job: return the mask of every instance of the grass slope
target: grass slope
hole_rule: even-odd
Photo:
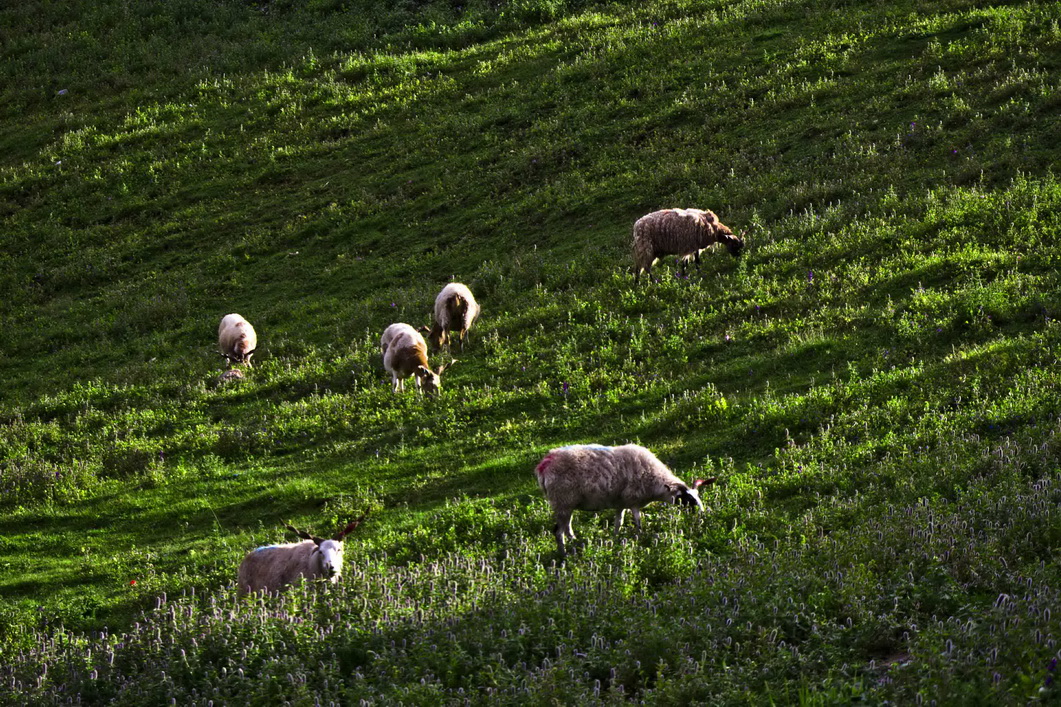
[[[741,1],[404,3],[98,3],[86,9],[35,1],[0,10],[3,136],[0,140],[0,397],[0,694],[5,701],[50,703],[76,692],[87,702],[152,703],[370,701],[790,702],[1053,699],[1060,524],[1059,281],[1061,13],[1055,3]],[[650,508],[644,534],[612,537],[603,519],[575,518],[584,548],[557,567],[548,512],[530,470],[549,447],[580,441],[646,443],[683,476],[720,475],[704,517]],[[452,277],[470,284],[484,306],[481,322],[437,401],[392,395],[378,357],[378,336],[389,322],[427,323],[434,294]],[[366,509],[373,514],[347,548],[349,575],[339,587],[238,604],[231,587],[245,550],[278,539],[280,518],[324,532]],[[627,273],[629,225],[645,211],[673,205],[709,206],[750,240],[743,259],[712,253],[686,278],[665,261],[640,288]],[[243,384],[217,388],[216,322],[237,310],[259,330],[258,363]]]

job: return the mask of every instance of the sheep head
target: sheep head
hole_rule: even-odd
[[[313,556],[317,564],[317,575],[327,580],[337,581],[341,574],[343,564],[344,550],[343,539],[351,532],[367,517],[367,513],[360,518],[350,523],[342,529],[331,539],[324,539],[293,527],[287,523],[283,525],[299,537],[314,542]]]
[[[338,531],[333,538],[317,542],[316,552],[319,563],[319,572],[321,576],[333,582],[339,579],[343,565],[344,549],[344,538],[357,527],[368,516],[365,514]]]
[[[458,361],[455,359],[447,363],[440,365],[436,371],[422,365],[417,368],[414,372],[418,379],[422,390],[429,395],[437,395],[441,389],[441,383],[440,379],[443,372]]]
[[[332,539],[328,539],[317,544],[314,550],[319,566],[319,573],[321,577],[335,582],[341,574],[343,562],[344,546],[342,542]]]
[[[432,327],[422,326],[419,331],[423,333],[428,342],[430,342],[433,351],[439,351],[443,346],[447,345],[448,341],[447,333],[436,321]]]
[[[745,245],[745,238],[734,235],[731,230],[726,227],[722,226],[716,235],[719,242],[723,243],[729,252],[734,258],[739,257]]]
[[[255,353],[256,349],[244,352],[238,344],[235,348],[235,356],[227,353],[221,353],[220,355],[232,363],[245,363],[249,364],[251,356]]]
[[[716,479],[716,476],[709,479],[699,479],[695,481],[691,487],[675,484],[669,487],[673,495],[672,496],[673,503],[694,507],[701,511],[705,508],[699,494],[699,489],[703,486],[713,483]]]

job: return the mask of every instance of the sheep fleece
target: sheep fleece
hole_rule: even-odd
[[[720,240],[719,235],[732,233],[712,211],[696,209],[667,209],[649,213],[636,221],[633,228],[633,251],[636,271],[649,270],[656,258],[665,255],[689,255],[705,248]]]
[[[647,449],[634,443],[617,447],[606,447],[595,445],[578,445],[553,449],[542,460],[537,467],[538,482],[554,509],[595,510],[640,507],[653,500],[663,500],[672,496],[667,485],[687,486]]]
[[[239,314],[229,314],[224,317],[219,326],[219,349],[225,355],[239,359],[244,357],[248,352],[253,352],[257,347],[256,333],[252,325]]]
[[[461,283],[451,283],[445,286],[436,298],[434,308],[435,320],[442,329],[449,331],[461,331],[470,329],[478,317],[480,308],[469,288]],[[455,296],[462,298],[466,304],[462,309],[458,309],[454,304]]]
[[[427,358],[427,347],[422,335],[408,324],[396,323],[388,326],[381,339],[381,352],[383,356],[385,369],[396,378],[406,378],[413,374],[420,365],[429,368]]]
[[[280,544],[260,547],[248,553],[240,565],[238,572],[238,586],[241,593],[249,591],[276,591],[296,581],[301,577],[312,579],[320,576],[320,566],[319,557],[313,553],[317,546],[311,539],[296,543]],[[339,578],[337,574],[328,581],[337,582]]]

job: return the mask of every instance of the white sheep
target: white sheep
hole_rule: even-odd
[[[682,256],[685,261],[691,256],[699,267],[701,251],[717,242],[723,242],[733,257],[739,256],[745,244],[744,239],[734,235],[730,228],[720,222],[717,216],[709,210],[693,209],[666,209],[649,213],[636,221],[633,228],[633,251],[635,282],[639,280],[641,272],[649,273],[653,264],[659,257],[670,254]]]
[[[476,321],[480,313],[480,308],[469,288],[462,283],[452,282],[444,287],[436,297],[434,308],[434,322],[431,328],[424,327],[420,330],[426,334],[436,352],[444,346],[450,347],[450,332],[455,332],[462,352],[466,335]]]
[[[257,340],[254,328],[245,318],[238,314],[233,313],[227,315],[221,320],[218,331],[218,343],[221,355],[228,359],[230,367],[237,363],[245,363],[249,366],[253,366],[250,359],[257,347]]]
[[[571,526],[573,510],[592,510],[617,509],[614,527],[618,533],[626,509],[631,509],[635,525],[640,530],[640,508],[654,501],[670,501],[704,509],[698,490],[703,485],[712,483],[716,479],[698,480],[690,487],[680,480],[649,450],[635,443],[616,447],[597,445],[573,445],[552,449],[535,468],[538,482],[552,508],[556,523],[554,530],[561,556],[565,553],[564,536],[575,539]]]
[[[237,591],[242,596],[249,592],[266,591],[275,592],[303,577],[308,580],[320,578],[335,584],[341,575],[344,549],[342,540],[364,520],[363,516],[349,524],[331,539],[322,539],[284,524],[288,529],[305,539],[301,542],[281,544],[259,547],[247,554],[239,566]]]
[[[404,392],[404,379],[413,376],[418,392],[425,392],[430,395],[437,394],[441,388],[440,377],[447,368],[458,361],[453,360],[438,367],[437,371],[433,371],[428,364],[426,343],[422,335],[410,325],[402,323],[394,323],[387,327],[381,338],[381,350],[385,370],[392,375],[394,392]]]

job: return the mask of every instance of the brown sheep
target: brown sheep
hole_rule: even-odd
[[[447,368],[458,361],[453,360],[434,371],[428,365],[426,343],[420,333],[408,324],[396,323],[388,326],[381,338],[381,351],[385,369],[392,375],[394,392],[402,392],[404,388],[404,379],[413,376],[418,392],[425,392],[430,395],[436,395],[441,389],[440,376]]]
[[[702,250],[717,242],[723,243],[734,257],[739,256],[745,244],[744,239],[734,235],[730,228],[720,222],[717,216],[709,210],[691,209],[666,209],[647,214],[636,221],[633,228],[633,250],[635,282],[639,282],[641,272],[649,273],[653,264],[659,257],[670,254],[693,258],[699,267],[700,262],[699,255]]]

